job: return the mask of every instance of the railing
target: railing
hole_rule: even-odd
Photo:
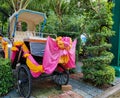
[[[16,41],[23,41],[23,39],[31,37],[38,37],[43,38],[47,38],[47,36],[51,36],[52,38],[56,38],[57,36],[58,35],[54,34],[43,33],[31,31],[24,31],[26,32],[20,31],[16,31],[14,39],[14,43]]]

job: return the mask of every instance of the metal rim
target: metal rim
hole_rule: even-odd
[[[68,84],[69,78],[69,74],[68,70],[67,70],[61,65],[58,66],[64,70],[62,71],[56,70],[54,73],[53,77],[52,78],[55,83],[59,85],[64,85]]]
[[[31,84],[32,86],[31,81],[31,75],[29,70],[27,66],[25,65],[20,65],[18,69],[17,79],[18,89],[19,92],[21,96],[26,97],[24,98],[29,98],[29,97],[31,93]]]

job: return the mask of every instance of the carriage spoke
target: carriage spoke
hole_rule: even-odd
[[[29,98],[31,91],[31,77],[30,72],[27,66],[25,65],[21,65],[20,67],[19,65],[17,77],[18,81],[18,89],[21,95],[26,98]]]
[[[58,84],[59,85],[64,85],[68,83],[69,78],[69,74],[66,70],[65,68],[64,70],[64,68],[60,66],[63,70],[62,72],[59,72],[59,70],[55,70],[55,75],[53,77],[54,82]]]

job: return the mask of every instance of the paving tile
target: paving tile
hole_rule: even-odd
[[[5,96],[2,98],[12,98],[9,96]]]
[[[120,77],[116,77],[114,81],[110,84],[115,85],[116,85],[120,83]]]
[[[84,98],[82,96],[72,91],[70,91],[66,92],[66,93],[73,98]]]
[[[75,74],[71,74],[70,76],[70,79],[69,84],[73,86],[72,87],[73,93],[70,92],[61,94],[56,93],[59,95],[50,95],[52,96],[48,95],[45,95],[45,93],[49,93],[44,91],[44,86],[49,89],[50,93],[51,94],[52,91],[50,90],[51,86],[55,86],[55,84],[53,82],[49,81],[48,82],[41,80],[40,81],[44,81],[40,83],[39,81],[39,79],[32,83],[36,85],[33,85],[36,91],[37,91],[36,89],[37,87],[37,89],[40,88],[39,92],[40,91],[41,92],[42,89],[43,93],[42,93],[37,93],[38,95],[34,97],[34,96],[34,95],[29,98],[35,98],[35,97],[40,98],[83,98],[81,97],[86,98],[94,98],[92,97],[96,96],[100,94],[103,94],[104,91],[95,87],[91,85],[89,85],[87,84],[82,81],[80,81],[80,78],[83,78],[83,74],[81,73],[81,69],[82,63],[81,62],[77,63],[77,72],[79,73]],[[15,89],[8,94],[6,95],[8,96],[0,97],[1,98],[22,98],[16,91]],[[110,84],[115,85],[120,84],[120,77],[118,78],[116,77],[115,81],[112,83]],[[36,81],[38,81],[40,85],[36,84]],[[42,84],[42,88],[41,90],[41,86]],[[59,91],[57,90],[56,90],[57,92]],[[79,70],[78,68],[79,66]],[[54,94],[56,94],[55,92]],[[48,96],[50,97],[47,97]]]
[[[85,92],[86,95],[84,95],[84,97],[87,96],[90,96],[88,98],[91,96],[91,98],[101,93],[102,91],[103,93],[103,91],[91,85],[87,85],[87,84],[81,81],[77,81],[72,79],[70,79],[69,83],[72,85],[73,89],[73,90],[77,88],[77,91],[80,92],[82,91]]]
[[[37,97],[31,96],[29,97],[31,98],[35,98]]]

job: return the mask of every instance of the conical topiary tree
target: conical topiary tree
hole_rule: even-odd
[[[112,23],[113,25],[111,9],[113,7],[113,3],[109,2],[97,1],[91,2],[90,0],[86,0],[90,2],[87,2],[85,1],[83,6],[85,10],[86,20],[85,31],[87,35],[87,42],[85,47],[85,51],[87,55],[88,56],[84,59],[83,60],[83,65],[82,70],[84,75],[84,79],[86,80],[90,80],[90,81],[95,83],[95,85],[99,85],[111,83],[114,79],[115,77],[115,73],[114,69],[110,66],[109,66],[114,56],[113,55],[110,51],[109,51],[112,46],[109,42],[109,37],[113,36],[114,34],[115,33],[111,30],[112,28]]]

